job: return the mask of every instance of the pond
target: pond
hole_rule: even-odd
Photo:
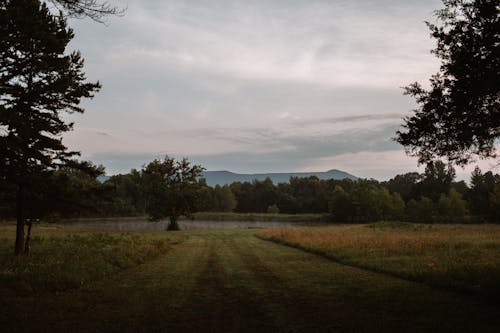
[[[182,220],[178,222],[181,230],[196,230],[219,229],[250,229],[273,228],[295,227],[307,225],[311,223],[301,222],[265,221],[213,221],[191,220]],[[122,220],[118,219],[114,220],[106,219],[102,220],[82,221],[68,222],[68,224],[79,227],[106,230],[135,231],[162,231],[167,229],[168,221],[151,222],[147,220]]]

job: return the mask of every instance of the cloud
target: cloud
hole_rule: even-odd
[[[81,50],[86,60],[86,73],[90,80],[100,79],[103,90],[93,100],[82,103],[87,110],[84,115],[72,115],[67,118],[75,123],[75,131],[65,136],[65,141],[72,149],[81,150],[84,156],[105,164],[110,173],[127,171],[165,153],[181,156],[191,156],[209,168],[239,171],[296,171],[314,166],[323,159],[367,152],[370,159],[380,153],[401,149],[390,139],[401,120],[415,106],[411,99],[402,95],[401,87],[415,80],[424,81],[437,69],[438,62],[428,51],[434,46],[422,21],[430,18],[432,10],[441,6],[439,0],[427,0],[415,2],[362,0],[358,1],[261,0],[249,2],[241,0],[191,1],[129,0],[125,17],[111,19],[108,27],[85,20],[71,20],[76,36],[71,46]]]
[[[130,1],[126,17],[113,21],[107,30],[99,34],[100,39],[108,40],[111,46],[99,48],[100,59],[99,72],[105,75],[124,71],[168,73],[173,67],[186,73],[203,72],[235,78],[265,81],[294,81],[329,86],[353,86],[392,87],[427,77],[427,72],[437,70],[437,63],[428,52],[433,46],[422,20],[430,16],[431,8],[436,8],[439,1],[430,1],[417,5],[387,1],[382,5],[367,1],[354,2],[296,1],[286,6],[280,1],[264,1],[260,2],[232,1],[217,5],[200,2],[169,1],[169,3]],[[102,42],[82,36],[86,43],[102,46]],[[407,17],[421,17],[412,21]]]
[[[169,132],[152,134],[150,138],[144,136],[142,140],[152,140],[148,150],[141,150],[140,147],[146,146],[145,142],[136,142],[138,150],[129,145],[127,150],[119,150],[121,142],[114,148],[112,141],[105,142],[99,141],[99,147],[106,149],[90,154],[84,154],[84,157],[108,166],[111,172],[124,172],[132,167],[138,167],[153,158],[167,154],[180,157],[186,156],[212,170],[217,169],[229,169],[242,172],[297,171],[311,166],[323,159],[346,154],[364,152],[380,152],[394,150],[400,147],[391,140],[397,126],[393,124],[385,124],[368,129],[362,128],[334,132],[316,133],[312,136],[307,128],[302,132],[268,128],[235,128],[201,129],[175,134]],[[179,151],[163,143],[169,142],[169,136],[192,144]],[[126,162],[130,163],[125,169]]]

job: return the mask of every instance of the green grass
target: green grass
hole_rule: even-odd
[[[259,233],[260,237],[323,255],[342,263],[390,274],[412,280],[424,282],[430,285],[466,292],[497,303],[500,298],[500,225],[427,225],[407,223],[383,222],[369,225],[339,226],[267,230]]]
[[[172,233],[104,233],[56,226],[56,228],[37,230],[37,235],[52,241],[37,243],[39,259],[27,258],[31,260],[49,260],[75,234],[82,238],[75,244],[93,244],[79,248],[81,253],[107,252],[103,248],[133,241],[125,239],[138,237],[135,243],[142,244],[163,240],[168,242],[166,250],[139,265],[133,264],[92,280],[77,288],[57,292],[49,288],[42,292],[6,293],[0,296],[0,325],[5,332],[168,332],[172,331],[187,332],[209,331],[214,332],[424,332],[495,332],[500,324],[499,307],[483,304],[465,295],[435,288],[387,275],[343,265],[317,255],[257,238],[253,230],[183,231]],[[0,227],[0,235],[12,240],[13,226]],[[85,266],[90,269],[94,265],[89,262]],[[68,263],[60,262],[62,268]]]
[[[0,283],[2,287],[20,291],[33,290],[37,292],[48,291],[58,291],[78,287],[90,281],[98,280],[115,273],[141,264],[164,253],[176,242],[182,240],[175,234],[164,235],[121,233],[107,233],[79,231],[74,229],[63,228],[59,225],[42,225],[33,227],[34,236],[31,241],[31,256],[13,256],[14,233],[12,229],[4,225],[0,228],[0,238]]]
[[[223,212],[199,212],[194,214],[194,219],[197,220],[220,221],[272,221],[295,222],[320,222],[325,220],[325,216],[322,214],[279,214],[257,213],[245,213]]]

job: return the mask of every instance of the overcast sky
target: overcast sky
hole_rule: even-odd
[[[402,1],[398,0],[320,1],[302,0],[214,1],[115,0],[111,2],[127,8],[125,17],[109,18],[107,26],[88,20],[69,20],[76,35],[70,47],[81,51],[86,61],[85,70],[90,81],[100,80],[103,87],[93,100],[84,102],[86,113],[70,117],[76,122],[74,131],[64,137],[67,145],[82,152],[83,158],[105,165],[108,174],[127,172],[165,154],[188,158],[210,170],[228,170],[236,172],[252,172],[326,171],[335,167],[361,177],[386,179],[400,173],[416,170],[416,161],[405,156],[401,147],[391,140],[403,117],[415,107],[411,98],[402,95],[402,87],[414,81],[426,82],[440,65],[430,51],[435,46],[423,21],[433,20],[432,11],[442,6],[439,0]]]

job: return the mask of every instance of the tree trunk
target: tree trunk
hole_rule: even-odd
[[[29,255],[30,253],[30,238],[31,234],[32,224],[33,221],[31,219],[27,221],[28,228],[25,242],[24,251],[24,255]]]
[[[180,230],[180,228],[177,222],[177,217],[172,216],[168,219],[170,220],[169,224],[167,228],[167,231],[176,231]]]
[[[17,222],[16,229],[16,236],[14,254],[19,255],[23,254],[24,248],[24,239],[25,241],[24,232],[24,191],[21,187],[17,192],[16,218]]]

